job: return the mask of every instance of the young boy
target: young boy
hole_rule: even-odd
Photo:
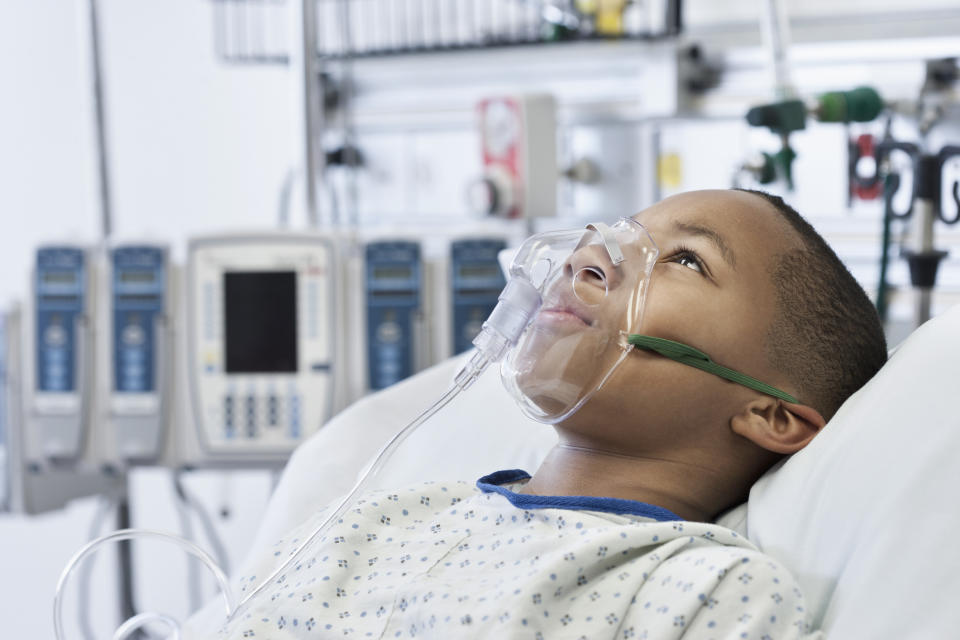
[[[224,631],[225,637],[288,638],[366,637],[495,638],[798,638],[811,633],[800,590],[787,571],[734,532],[710,523],[720,512],[745,500],[751,484],[780,459],[806,446],[849,395],[870,379],[887,359],[882,329],[867,296],[818,234],[780,199],[755,191],[702,191],[673,196],[636,215],[661,249],[648,291],[641,333],[684,343],[708,354],[714,362],[774,386],[798,401],[791,402],[646,350],[635,348],[584,406],[555,426],[560,441],[532,477],[520,471],[499,471],[479,480],[475,488],[465,483],[431,483],[398,491],[370,493]],[[253,573],[240,579],[240,596],[260,583],[323,518],[321,513],[276,544]]]

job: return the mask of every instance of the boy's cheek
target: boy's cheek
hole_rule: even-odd
[[[695,341],[705,324],[709,324],[712,311],[706,309],[702,299],[698,302],[695,297],[684,291],[669,291],[663,286],[657,288],[652,286],[646,300],[644,314],[640,324],[640,333],[674,340],[685,343]]]

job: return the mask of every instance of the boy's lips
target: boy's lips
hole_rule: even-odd
[[[593,326],[593,320],[575,305],[567,304],[562,302],[540,310],[540,315],[551,320],[575,322],[584,326]]]

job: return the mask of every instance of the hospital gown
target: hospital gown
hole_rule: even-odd
[[[747,639],[822,638],[818,632],[811,635],[802,594],[788,571],[735,532],[713,524],[683,521],[665,509],[634,501],[591,497],[544,497],[517,493],[529,476],[521,471],[500,471],[479,480],[476,487],[463,482],[427,483],[400,490],[371,492],[275,583],[275,588],[222,630],[219,637],[273,639],[353,637],[358,638],[436,638],[601,639],[743,638]],[[319,513],[276,544],[237,585],[241,596],[267,576],[324,517]]]

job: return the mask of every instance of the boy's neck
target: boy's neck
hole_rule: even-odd
[[[629,456],[567,441],[561,438],[561,442],[553,448],[521,492],[538,495],[574,495],[628,499],[655,505],[667,509],[688,521],[711,521],[715,515],[736,500],[721,474],[696,464],[681,460],[639,456]]]

